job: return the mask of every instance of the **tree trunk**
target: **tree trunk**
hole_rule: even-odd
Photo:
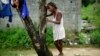
[[[32,22],[31,18],[28,16],[23,20],[23,18],[22,18],[19,10],[17,10],[18,13],[21,18],[22,21],[28,33],[29,37],[30,37],[34,48],[38,56],[53,56],[51,52],[49,50],[46,44],[45,38],[46,40],[45,36],[45,32],[43,31],[45,31],[46,23],[46,18],[45,20],[47,13],[47,11],[45,6],[46,2],[46,0],[40,0],[40,8],[39,6],[40,10],[40,23],[39,32],[36,32],[36,30],[33,23]]]
[[[46,25],[47,21],[46,23],[47,10],[45,6],[46,4],[46,0],[39,0],[39,3],[40,7],[39,5],[40,15],[40,21],[39,34],[41,40],[42,38],[42,41],[40,45],[41,45],[42,54],[40,55],[45,56],[53,56],[51,52],[49,51],[47,46],[46,43],[46,39],[45,35]]]

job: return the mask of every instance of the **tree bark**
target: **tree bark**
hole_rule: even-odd
[[[51,52],[49,51],[47,46],[46,43],[46,39],[45,35],[46,25],[47,21],[46,23],[47,10],[45,4],[46,6],[46,0],[39,0],[39,5],[40,15],[39,19],[40,17],[40,21],[39,34],[41,40],[42,38],[42,41],[40,45],[41,45],[42,52],[42,56],[53,56]]]
[[[34,48],[38,56],[53,56],[51,52],[49,50],[46,44],[45,32],[46,22],[46,18],[45,20],[47,13],[47,11],[45,6],[46,2],[46,0],[42,0],[38,1],[40,2],[40,8],[39,6],[40,12],[40,23],[39,32],[36,32],[36,30],[32,21],[30,17],[30,16],[25,17],[25,19],[23,19],[21,15],[19,10],[17,8],[17,11],[19,15],[20,16],[23,23],[28,33],[29,37],[30,37]]]

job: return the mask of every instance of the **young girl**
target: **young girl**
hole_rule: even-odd
[[[53,27],[53,35],[55,43],[54,43],[59,52],[59,55],[57,56],[63,56],[63,51],[62,53],[63,49],[63,46],[62,39],[65,38],[65,32],[63,24],[63,17],[61,12],[53,2],[51,2],[47,4],[47,9],[52,13],[48,16],[53,15],[54,17],[54,19],[53,20],[49,20],[47,17],[47,22],[50,22],[54,24]]]

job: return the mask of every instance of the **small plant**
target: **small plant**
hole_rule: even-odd
[[[47,27],[46,35],[46,39],[47,45],[49,45],[53,43],[53,36],[52,27]]]
[[[86,37],[84,33],[80,33],[79,36],[79,44],[86,44]]]
[[[28,36],[27,31],[26,33],[25,29],[17,27],[16,28],[6,29],[1,29],[0,32],[0,48],[11,48],[24,47],[26,48],[31,47],[31,41]]]
[[[100,30],[95,30],[91,32],[91,44],[96,44],[100,46]]]

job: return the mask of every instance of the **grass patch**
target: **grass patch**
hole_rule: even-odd
[[[94,4],[90,4],[90,5],[86,7],[82,7],[81,12],[82,15],[81,16],[82,19],[87,19],[85,18],[92,19],[94,18]]]
[[[14,28],[0,29],[0,48],[16,48],[14,49],[19,48],[17,49],[22,48],[32,48],[32,44],[31,40],[28,35],[27,31],[23,28],[18,27],[14,27]],[[46,38],[47,45],[50,46],[53,44],[53,38],[52,27],[47,27]]]

